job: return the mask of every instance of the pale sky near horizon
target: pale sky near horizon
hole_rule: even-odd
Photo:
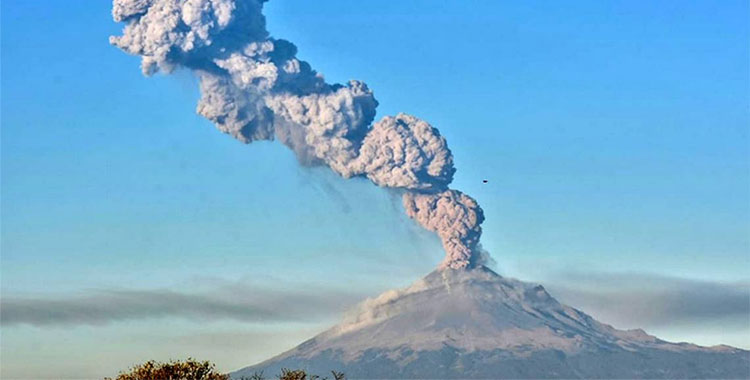
[[[580,1],[575,3],[511,2],[406,1],[402,2],[271,0],[265,7],[270,34],[296,43],[300,56],[333,83],[359,78],[369,84],[380,104],[376,118],[401,112],[415,114],[441,130],[453,152],[458,170],[452,186],[476,198],[485,211],[483,242],[500,274],[544,284],[554,296],[618,328],[641,328],[666,340],[750,347],[750,152],[748,4],[743,1],[657,2]],[[195,113],[197,82],[188,72],[142,77],[138,60],[109,45],[107,39],[123,27],[111,21],[110,2],[2,1],[1,5],[2,177],[0,263],[1,300],[26,312],[12,321],[2,318],[0,378],[108,377],[142,360],[193,357],[210,360],[226,371],[249,365],[290,348],[336,322],[343,311],[365,297],[409,284],[432,270],[444,255],[438,239],[404,217],[398,197],[363,180],[343,180],[324,168],[301,168],[291,152],[276,142],[245,145],[221,133]]]

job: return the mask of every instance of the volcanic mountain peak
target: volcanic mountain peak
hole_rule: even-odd
[[[273,372],[282,367],[301,367],[317,371],[340,368],[354,378],[426,378],[573,377],[690,377],[694,374],[707,377],[750,376],[750,358],[747,351],[726,346],[704,347],[686,343],[670,343],[650,335],[639,329],[623,331],[599,322],[583,312],[557,302],[542,286],[502,277],[486,267],[471,269],[439,269],[405,289],[388,291],[375,298],[364,301],[344,318],[343,322],[289,351],[261,364],[238,371],[237,375],[246,375],[259,368]]]
[[[662,345],[666,343],[640,330],[621,331],[596,321],[589,316],[573,308],[560,304],[542,286],[502,277],[484,266],[473,269],[438,269],[406,289],[388,291],[375,298],[364,301],[339,324],[306,343],[299,354],[306,356],[322,349],[339,349],[352,358],[364,350],[375,347],[384,348],[408,347],[414,350],[434,350],[447,346],[468,351],[495,349],[529,350],[556,349],[573,353],[588,347],[608,348],[615,346],[626,348],[644,345]]]

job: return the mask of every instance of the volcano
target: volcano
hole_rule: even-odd
[[[350,378],[406,379],[443,378],[482,379],[517,378],[750,378],[750,351],[724,346],[703,347],[687,343],[671,343],[652,336],[641,330],[618,330],[556,300],[541,286],[503,277],[484,266],[468,270],[438,269],[406,289],[388,291],[373,299],[368,299],[348,314],[341,323],[288,351],[261,363],[235,371],[233,378],[252,375],[256,370],[275,375],[282,368],[305,369],[312,373],[325,374],[332,370],[342,371]]]

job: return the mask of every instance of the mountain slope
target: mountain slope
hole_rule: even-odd
[[[621,331],[597,321],[584,313],[559,303],[540,286],[502,277],[482,267],[470,270],[438,270],[403,290],[386,292],[378,297],[364,302],[341,323],[289,351],[262,363],[237,371],[233,377],[248,376],[259,369],[273,375],[283,368],[304,368],[316,373],[326,373],[332,369],[344,371],[350,378],[672,378],[750,378],[750,352],[726,346],[702,347],[685,343],[669,343],[638,330]]]

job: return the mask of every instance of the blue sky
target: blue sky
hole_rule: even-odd
[[[569,290],[578,278],[602,279],[609,273],[662,279],[654,282],[682,295],[698,283],[713,289],[748,289],[750,278],[749,52],[747,2],[521,2],[409,2],[343,1],[312,2],[275,0],[265,5],[269,31],[298,45],[300,55],[332,83],[361,78],[373,89],[380,104],[377,117],[408,111],[432,123],[447,139],[458,169],[453,186],[475,197],[485,210],[483,246],[492,253],[498,273],[544,284],[594,316],[606,316],[606,310],[586,310],[586,298]],[[438,239],[403,217],[398,197],[363,180],[342,180],[324,168],[300,168],[292,153],[278,143],[239,144],[196,114],[197,82],[188,72],[144,78],[137,61],[107,43],[122,27],[111,20],[109,2],[64,2],[2,2],[2,203],[1,280],[3,298],[76,298],[107,289],[217,293],[227,282],[250,293],[300,287],[347,294],[326,305],[330,314],[279,321],[170,315],[82,324],[15,324],[2,327],[3,377],[111,375],[136,361],[193,355],[213,360],[225,371],[253,363],[295,345],[336,320],[338,312],[361,297],[408,284],[432,270],[443,255]],[[615,327],[641,327],[666,339],[750,347],[748,315],[690,319],[671,324],[636,315],[616,322]],[[49,368],[35,368],[29,357],[48,359]],[[644,285],[637,289],[646,301],[653,290]],[[98,364],[79,362],[96,355]],[[108,342],[108,352],[100,351],[102,338]]]

